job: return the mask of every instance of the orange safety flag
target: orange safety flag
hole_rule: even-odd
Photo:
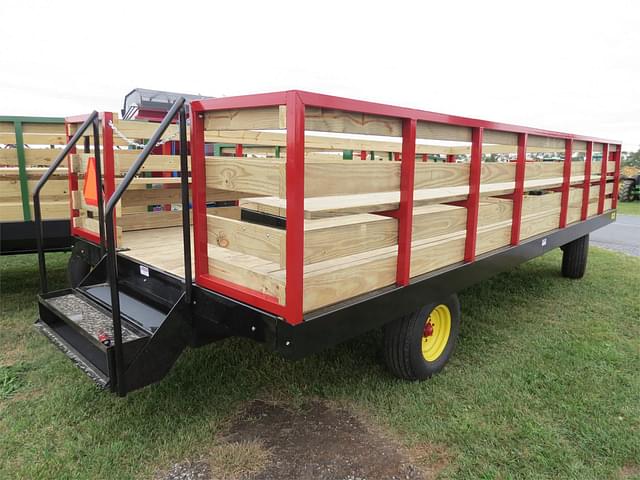
[[[97,207],[98,205],[97,182],[96,165],[94,156],[88,159],[88,163],[84,179],[83,193],[86,204]]]

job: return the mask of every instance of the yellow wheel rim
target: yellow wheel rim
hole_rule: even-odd
[[[425,321],[421,347],[423,356],[426,361],[432,362],[438,359],[443,352],[448,342],[451,330],[451,313],[448,307],[444,304],[440,304],[433,309]]]

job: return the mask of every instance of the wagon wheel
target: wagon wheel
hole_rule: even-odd
[[[460,329],[460,307],[458,298],[455,293],[440,301],[431,303],[414,312],[391,323],[385,327],[385,341],[384,346],[385,360],[390,371],[397,377],[408,380],[423,380],[442,370],[454,351]]]

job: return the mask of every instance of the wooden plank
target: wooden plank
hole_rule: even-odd
[[[525,195],[523,198],[522,213],[523,217],[534,214],[546,212],[552,212],[559,211],[561,204],[561,193],[557,192],[548,192],[543,195]]]
[[[62,134],[42,134],[24,133],[23,138],[24,143],[28,145],[66,145],[67,142],[66,135]],[[16,141],[14,133],[0,133],[0,144],[15,144]]]
[[[123,231],[141,230],[165,227],[170,227],[182,225],[182,211],[159,211],[157,212],[150,212],[126,215],[121,216],[118,220],[118,224],[122,227]]]
[[[564,152],[565,146],[565,139],[533,135],[529,135],[527,142],[527,148],[529,151],[529,147],[542,147],[554,149],[558,152]]]
[[[128,138],[138,140],[151,138],[158,128],[159,124],[154,122],[149,122],[137,120],[121,120],[114,116],[114,124],[119,131]],[[177,136],[178,132],[178,126],[174,124],[167,126],[167,129],[161,138],[165,140],[169,138],[179,140]]]
[[[276,130],[286,128],[286,115],[280,114],[286,106],[271,106],[267,107],[236,109],[204,112],[204,130],[251,130],[255,129]]]
[[[363,134],[402,137],[402,123],[400,119],[382,116],[315,107],[305,107],[305,129],[311,131],[340,133]]]
[[[523,217],[521,223],[520,239],[523,240],[542,233],[557,229],[559,224],[560,209],[558,207],[557,211],[540,213]]]
[[[206,169],[206,187],[216,189],[250,192],[256,195],[268,195],[284,197],[285,179],[284,161],[280,159],[262,159],[227,157],[205,157]]]
[[[561,177],[563,176],[563,162],[527,162],[525,169],[525,180],[531,180],[552,178]]]
[[[56,157],[57,157],[61,150],[57,149],[44,148],[42,149],[25,149],[25,163],[27,167],[40,166],[49,166]],[[0,165],[12,166],[17,166],[17,150],[12,148],[10,149],[0,149]]]
[[[511,200],[489,197],[485,197],[480,200],[478,216],[478,227],[484,227],[503,223],[512,219],[513,203]],[[465,214],[464,216],[466,222],[466,209],[463,209]]]
[[[180,155],[150,155],[142,166],[139,172],[167,172],[180,171]],[[116,153],[115,156],[116,174],[124,174],[128,172],[138,157],[139,153],[134,154],[128,153]],[[188,159],[189,169],[190,171],[190,156]]]
[[[318,218],[349,214],[385,211],[398,208],[399,202],[399,192],[379,192],[377,193],[346,195],[337,195],[325,197],[315,197],[305,198],[305,218]],[[468,194],[468,186],[463,186],[437,188],[417,189],[414,193],[414,201],[416,205],[421,205],[450,202],[465,199]],[[514,188],[514,182],[503,182],[499,183],[482,184],[480,188],[481,195],[500,195],[512,192]],[[563,181],[562,177],[531,180],[525,181],[525,191],[559,187]],[[276,209],[282,214],[286,208],[286,200],[277,197],[249,198],[251,205],[262,205],[272,209]],[[572,181],[576,181],[572,176]]]
[[[510,244],[511,240],[511,219],[497,224],[486,225],[478,228],[478,233],[476,245],[476,255],[480,255],[492,251]]]
[[[181,203],[181,190],[178,188],[163,188],[161,189],[150,189],[128,190],[124,192],[121,202],[123,207],[142,206],[175,203]]]
[[[515,171],[516,163],[504,163],[484,162],[481,167],[481,183],[491,183],[514,182],[515,176]]]
[[[402,146],[401,141],[382,141],[356,138],[345,138],[305,134],[305,148],[329,151],[340,151],[345,150],[387,152],[401,152]],[[245,131],[205,131],[205,141],[217,143],[231,143],[247,145],[277,146],[286,147],[286,134],[275,132]],[[416,153],[449,154],[450,147],[439,145],[430,145],[420,143],[416,144]],[[281,150],[281,155],[284,155],[286,150]]]
[[[207,214],[207,230],[209,243],[218,247],[252,255],[278,264],[282,268],[285,264],[285,255],[286,249],[285,242],[286,234],[285,230],[223,217]]]
[[[460,141],[471,142],[471,129],[467,127],[463,127],[440,123],[422,121],[418,121],[416,129],[416,137],[422,139],[427,139],[453,141]]]
[[[209,261],[209,274],[216,277],[277,298],[280,304],[285,304],[285,287],[284,274],[281,279],[271,273],[280,270],[279,265],[256,257],[209,245],[208,249]]]
[[[510,146],[517,147],[518,137],[518,133],[500,131],[488,129],[485,129],[483,133],[483,142],[486,144],[493,144],[506,145]],[[485,148],[483,144],[483,150]]]
[[[415,162],[415,172],[414,185],[416,190],[435,187],[451,187],[464,185],[468,185],[469,171],[469,163],[444,163],[422,162]],[[399,177],[399,162],[392,162],[386,165],[397,165]]]

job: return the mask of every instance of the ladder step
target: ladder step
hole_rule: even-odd
[[[105,334],[109,339],[113,339],[113,321],[111,316],[100,310],[76,293],[71,293],[50,299],[46,301],[51,307],[61,313],[68,321],[72,322],[80,329],[85,332],[99,343],[102,343]],[[122,328],[122,338],[124,343],[144,337],[149,335],[147,333],[127,325],[123,321]]]

